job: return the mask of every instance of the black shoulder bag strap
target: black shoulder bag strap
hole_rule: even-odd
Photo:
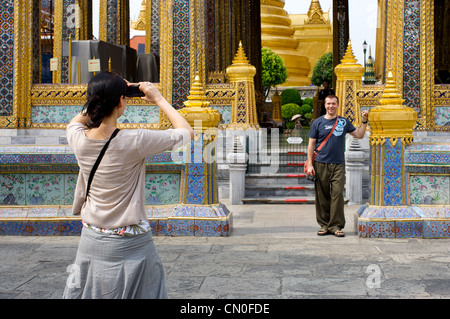
[[[90,186],[92,182],[95,172],[97,169],[109,145],[112,139],[117,135],[120,130],[118,129],[116,129],[111,136],[104,146],[99,155],[91,171],[89,178],[86,193],[85,200],[85,202],[89,193],[90,187]]]

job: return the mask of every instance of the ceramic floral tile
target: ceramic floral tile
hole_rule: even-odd
[[[444,126],[450,126],[450,107],[436,107],[435,110],[435,125]]]
[[[449,192],[450,186],[450,176],[430,175],[410,175],[410,201],[411,205],[446,205],[450,204]]]
[[[26,181],[25,174],[0,174],[0,205],[25,205],[25,195]]]
[[[146,180],[145,193],[146,205],[164,205],[177,204],[179,203],[180,183],[180,174],[163,173],[159,174],[146,174]]]
[[[157,106],[139,105],[127,105],[127,109],[123,116],[117,120],[120,123],[159,123],[159,109]]]
[[[26,199],[26,205],[60,205],[64,203],[64,179],[62,174],[27,174]]]
[[[64,199],[64,205],[72,205],[74,198],[75,189],[77,181],[78,174],[64,174],[64,190],[65,194]]]
[[[63,106],[55,106],[32,106],[32,123],[69,123],[72,118],[78,114],[82,110],[80,105],[69,106],[65,105]]]

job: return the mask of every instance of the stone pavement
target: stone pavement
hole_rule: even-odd
[[[235,299],[350,298],[360,299],[383,298],[450,298],[450,239],[367,239],[357,237],[354,229],[353,214],[361,206],[346,206],[347,225],[345,238],[337,238],[331,235],[320,237],[315,234],[318,229],[315,221],[314,207],[310,205],[229,205],[223,201],[233,213],[233,231],[231,237],[153,237],[164,265],[169,298],[198,299]],[[73,260],[77,249],[78,237],[0,237],[0,299],[57,299],[61,297],[68,274],[66,270]]]

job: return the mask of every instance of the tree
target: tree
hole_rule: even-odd
[[[333,70],[333,57],[332,52],[328,52],[323,55],[319,59],[314,68],[313,73],[311,80],[312,84],[316,85],[317,86],[321,86],[325,80],[327,80],[331,83],[332,82]]]
[[[288,74],[283,59],[269,48],[262,48],[262,83],[265,94],[266,100],[270,92],[271,87],[282,84],[287,80]]]

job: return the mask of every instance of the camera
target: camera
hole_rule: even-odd
[[[313,175],[308,175],[307,174],[306,179],[311,182],[316,182],[316,177]]]
[[[143,92],[139,89],[139,85],[136,84],[134,85],[127,86],[126,92],[125,95],[127,97],[143,97],[145,96],[144,92]]]

